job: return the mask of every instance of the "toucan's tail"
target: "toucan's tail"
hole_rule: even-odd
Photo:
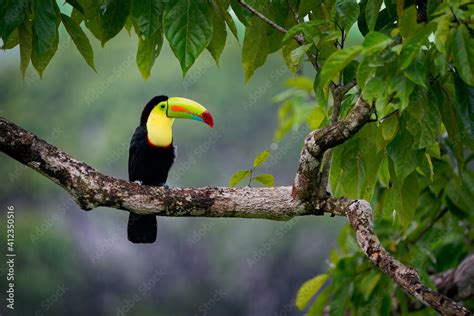
[[[152,214],[148,215],[141,215],[130,212],[127,229],[128,239],[130,241],[133,243],[152,243],[156,241],[157,233],[157,223],[156,216]]]

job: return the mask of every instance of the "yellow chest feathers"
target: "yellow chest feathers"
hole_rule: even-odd
[[[162,147],[166,147],[172,144],[172,127],[174,119],[170,118],[166,116],[165,112],[159,110],[156,106],[151,112],[149,116],[146,124],[147,130],[147,136],[148,140],[152,145]]]

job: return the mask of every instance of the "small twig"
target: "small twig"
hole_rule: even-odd
[[[395,114],[399,112],[399,110],[397,109],[392,112],[386,115],[380,119],[380,121],[381,123],[388,118]]]
[[[276,30],[285,34],[289,31],[276,23],[270,19],[242,0],[237,0],[238,3],[246,9],[252,13],[266,23]],[[294,38],[300,45],[304,45],[304,40],[298,35],[297,34]]]
[[[413,244],[417,243],[438,221],[448,212],[448,208],[446,207],[441,210],[441,211],[436,217],[436,218],[431,221],[418,235],[418,236],[413,237],[409,242]]]
[[[237,0],[238,3],[247,10],[266,23],[271,27],[280,32],[285,34],[289,31],[287,29],[279,25],[264,15],[248,4],[243,0]],[[320,70],[320,66],[312,54],[308,52],[307,55],[310,61],[314,68],[318,71]],[[300,34],[298,34],[293,37],[297,42],[301,46],[305,45],[305,41],[303,36]],[[333,88],[334,84],[332,81],[330,84],[331,89]]]
[[[287,0],[288,7],[289,7],[293,15],[296,22],[297,23],[299,24],[300,23],[299,19],[299,15],[297,11],[292,5],[291,2],[291,0]]]

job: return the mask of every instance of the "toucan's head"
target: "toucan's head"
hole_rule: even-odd
[[[150,118],[156,115],[159,116],[163,116],[168,118],[172,121],[176,118],[191,119],[203,122],[210,126],[212,128],[214,124],[212,116],[208,110],[200,104],[189,99],[178,97],[169,97],[161,95],[153,98],[146,105],[142,113],[140,125],[145,125]]]
[[[208,110],[197,102],[184,98],[178,97],[156,96],[149,101],[143,110],[141,118],[140,125],[147,127],[148,139],[151,144],[158,146],[167,146],[171,144],[172,140],[172,133],[171,128],[175,118],[190,119],[200,121],[208,125],[212,128],[214,124],[212,116]]]

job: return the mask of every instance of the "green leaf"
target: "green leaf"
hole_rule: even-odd
[[[270,187],[274,186],[274,176],[270,174],[263,174],[256,176],[254,179],[259,182],[266,186]]]
[[[371,48],[382,49],[384,48],[392,42],[391,38],[384,34],[385,33],[376,32],[372,31],[365,36],[363,44],[363,47],[369,49]]]
[[[208,6],[207,1],[201,0],[196,1],[186,0],[179,0],[168,3],[165,10],[164,19],[164,27],[165,33],[173,52],[180,62],[184,76],[200,54],[209,44],[212,38],[213,28]]]
[[[362,89],[363,93],[365,93],[365,89],[366,84],[370,82],[376,72],[376,68],[370,66],[381,52],[378,50],[369,50],[362,58],[357,69],[356,79],[358,83]],[[378,82],[380,81],[375,81]]]
[[[246,27],[245,34],[242,51],[242,61],[245,74],[245,81],[247,82],[253,75],[256,69],[263,65],[265,62],[269,53],[269,48],[268,37],[266,31],[266,25],[261,20],[252,19],[252,24]]]
[[[32,31],[33,35],[31,60],[33,65],[40,75],[41,77],[43,72],[56,52],[58,44],[58,34],[56,20],[56,11],[54,5],[56,3],[51,0],[36,0],[36,13],[33,20]]]
[[[346,313],[346,307],[348,304],[353,291],[354,284],[352,282],[348,282],[348,283],[341,286],[336,290],[332,298],[330,305],[330,316],[344,316]]]
[[[94,61],[94,57],[92,47],[86,35],[80,26],[73,21],[72,18],[68,17],[67,15],[61,14],[61,18],[64,25],[66,29],[78,50],[84,59],[91,68],[96,72]]]
[[[332,79],[360,53],[362,49],[361,46],[351,46],[353,47],[346,48],[342,50],[339,50],[330,55],[324,64],[321,71],[320,87],[322,88],[326,87]]]
[[[406,118],[406,129],[412,134],[414,141],[413,145],[415,149],[420,149],[425,148],[436,142],[440,130],[441,118],[439,111],[436,105],[429,101],[425,92],[419,91],[415,91],[411,98],[410,104],[403,113],[403,117]]]
[[[225,22],[217,5],[217,1],[212,1],[212,5],[213,9],[211,11],[211,17],[213,25],[213,32],[212,39],[207,48],[216,62],[216,64],[219,64],[219,60],[220,56],[224,49],[226,41],[227,34]]]
[[[334,149],[330,172],[330,183],[332,191],[335,196],[344,196],[356,199],[362,198],[370,200],[373,194],[379,169],[384,157],[384,152],[377,147],[378,139],[382,139],[381,130],[374,124],[367,124],[353,137],[341,145],[338,146]]]
[[[472,210],[472,206],[474,202],[474,174],[471,172],[466,172],[463,176],[462,182],[459,178],[454,178],[450,180],[446,188],[446,193],[450,200],[461,212],[466,214],[470,214]]]
[[[106,4],[100,7],[101,38],[100,39],[103,45],[108,41],[114,37],[121,31],[125,24],[130,12],[131,0],[107,0]]]
[[[356,22],[359,15],[359,6],[356,0],[336,0],[336,12],[340,21],[340,25],[345,31],[349,31],[352,25]]]
[[[292,88],[298,89],[304,91],[308,93],[312,93],[313,89],[313,81],[309,78],[305,76],[295,76],[297,77],[292,77],[286,80],[285,82],[285,86]]]
[[[136,58],[136,62],[142,77],[146,80],[149,78],[152,68],[156,59],[159,55],[163,42],[163,38],[161,30],[157,30],[150,38],[146,37],[138,37],[138,45]]]
[[[324,309],[331,294],[331,288],[332,287],[328,286],[320,292],[320,293],[316,298],[314,302],[311,306],[306,315],[307,316],[320,316],[324,314]]]
[[[69,4],[75,9],[79,11],[80,13],[84,14],[84,10],[81,5],[79,1],[77,0],[66,0],[65,2]]]
[[[404,71],[405,76],[409,79],[414,83],[423,87],[427,89],[427,74],[428,72],[426,59],[423,53],[420,51],[414,60]]]
[[[436,23],[430,22],[418,31],[412,36],[406,40],[401,51],[400,55],[399,64],[402,70],[403,69],[407,68],[418,54],[421,47],[425,42],[430,34],[434,31],[436,27]]]
[[[322,21],[307,21],[309,22],[305,22],[292,26],[288,31],[283,38],[282,42],[286,42],[293,39],[297,34],[303,34],[305,38],[308,42],[313,42],[315,38],[319,40],[319,31],[317,27],[319,25],[323,23]]]
[[[133,22],[131,17],[129,16],[127,19],[125,24],[124,27],[127,32],[130,37],[131,35],[132,28],[133,26]],[[72,17],[74,21],[75,20],[72,15],[71,14],[71,19]],[[80,24],[80,22],[77,23]]]
[[[407,8],[406,8],[401,15],[398,22],[398,26],[400,31],[401,36],[405,39],[414,34],[422,27],[422,24],[418,24],[417,21],[417,11],[415,6],[411,6]],[[398,3],[397,6],[398,8]]]
[[[229,3],[228,1],[224,7],[224,2],[226,2],[226,0],[214,0],[217,5],[229,28],[236,39],[238,40],[238,35],[237,28],[234,21],[232,17],[227,10],[228,5],[229,7]]]
[[[71,16],[72,20],[76,22],[77,24],[81,24],[84,19],[84,14],[82,13],[78,10],[74,8],[73,9],[71,13]]]
[[[31,58],[32,50],[32,24],[30,20],[25,20],[19,27],[18,31],[19,35],[20,53],[20,67],[23,77],[24,77]]]
[[[0,36],[5,43],[14,30],[24,21],[26,9],[30,6],[27,0],[2,0],[0,3]]]
[[[435,32],[435,44],[438,50],[443,53],[446,54],[446,47],[449,30],[449,26],[451,19],[451,15],[450,13],[442,16],[436,19],[437,23],[438,22],[436,31]]]
[[[14,30],[10,35],[6,42],[2,45],[1,49],[7,50],[5,49],[11,49],[15,47],[19,44],[19,37],[18,30]]]
[[[414,141],[413,137],[408,130],[404,127],[405,125],[402,120],[402,127],[394,139],[388,144],[387,148],[388,154],[394,164],[394,169],[397,182],[403,183],[404,179],[414,171],[423,157],[424,150],[413,149]]]
[[[367,273],[362,279],[360,282],[360,285],[364,292],[363,291],[364,301],[368,301],[371,296],[381,277],[381,273],[375,272],[370,272],[372,273]]]
[[[399,122],[399,116],[398,114],[394,114],[384,120],[381,125],[382,127],[382,135],[384,139],[384,140],[388,141],[392,140],[398,130]]]
[[[299,46],[290,52],[290,56],[291,62],[293,66],[298,67],[301,63],[302,58],[304,57],[306,53],[313,45],[314,44],[305,44],[307,45]]]
[[[103,42],[103,36],[101,20],[101,11],[100,6],[98,2],[94,0],[78,0],[84,12],[85,25],[99,41]]]
[[[403,180],[403,185],[400,187],[396,184],[393,189],[393,194],[394,208],[402,226],[406,229],[412,221],[417,206],[419,193],[419,186],[417,176],[415,170]]]
[[[138,38],[138,45],[136,59],[137,65],[142,76],[145,80],[149,78],[153,66],[156,59],[159,55],[163,43],[162,26],[162,20],[163,14],[166,4],[166,2],[162,0],[147,0],[143,1],[137,0],[132,1],[131,16]]]
[[[293,63],[291,54],[293,50],[297,48],[300,45],[295,41],[291,41],[284,44],[283,43],[282,50],[282,54],[285,62],[288,68],[291,72],[295,73],[299,70],[299,65],[294,65]]]
[[[431,99],[438,105],[441,114],[441,118],[443,123],[446,128],[449,138],[452,143],[454,148],[454,152],[458,165],[458,171],[461,172],[464,164],[464,158],[463,145],[461,137],[461,133],[459,129],[458,121],[460,120],[460,114],[458,113],[457,104],[451,100],[450,96],[443,86],[436,84],[430,90]]]
[[[78,0],[84,12],[85,18],[85,25],[101,43],[103,47],[106,42],[116,36],[122,29],[125,25],[129,15],[131,7],[131,0],[106,0],[102,1],[90,0]]]
[[[474,86],[474,41],[465,25],[461,24],[457,29],[455,36],[452,43],[452,53],[454,57],[454,62],[461,78],[469,85]]]
[[[460,116],[462,122],[465,130],[471,139],[474,140],[474,87],[467,84],[463,81],[461,79],[457,73],[453,73],[456,92],[456,98],[457,104],[459,108]]]
[[[296,300],[295,304],[300,311],[304,310],[307,305],[313,297],[319,290],[324,284],[328,278],[328,274],[321,274],[307,281],[302,285],[298,291],[296,296]]]
[[[365,9],[365,16],[367,25],[370,31],[373,31],[375,27],[381,6],[383,2],[383,0],[368,0]]]
[[[251,174],[249,170],[242,170],[237,172],[231,177],[230,182],[230,187],[233,187],[244,179],[250,176],[250,174]]]
[[[143,35],[147,39],[151,39],[157,31],[162,29],[162,18],[167,2],[164,0],[133,0],[131,7],[131,17],[138,35]]]
[[[326,117],[326,114],[321,107],[318,106],[311,112],[307,119],[307,124],[310,130],[314,130],[319,128]]]
[[[253,164],[253,168],[255,168],[259,166],[267,160],[270,155],[270,151],[268,150],[266,150],[257,155],[255,159]]]

